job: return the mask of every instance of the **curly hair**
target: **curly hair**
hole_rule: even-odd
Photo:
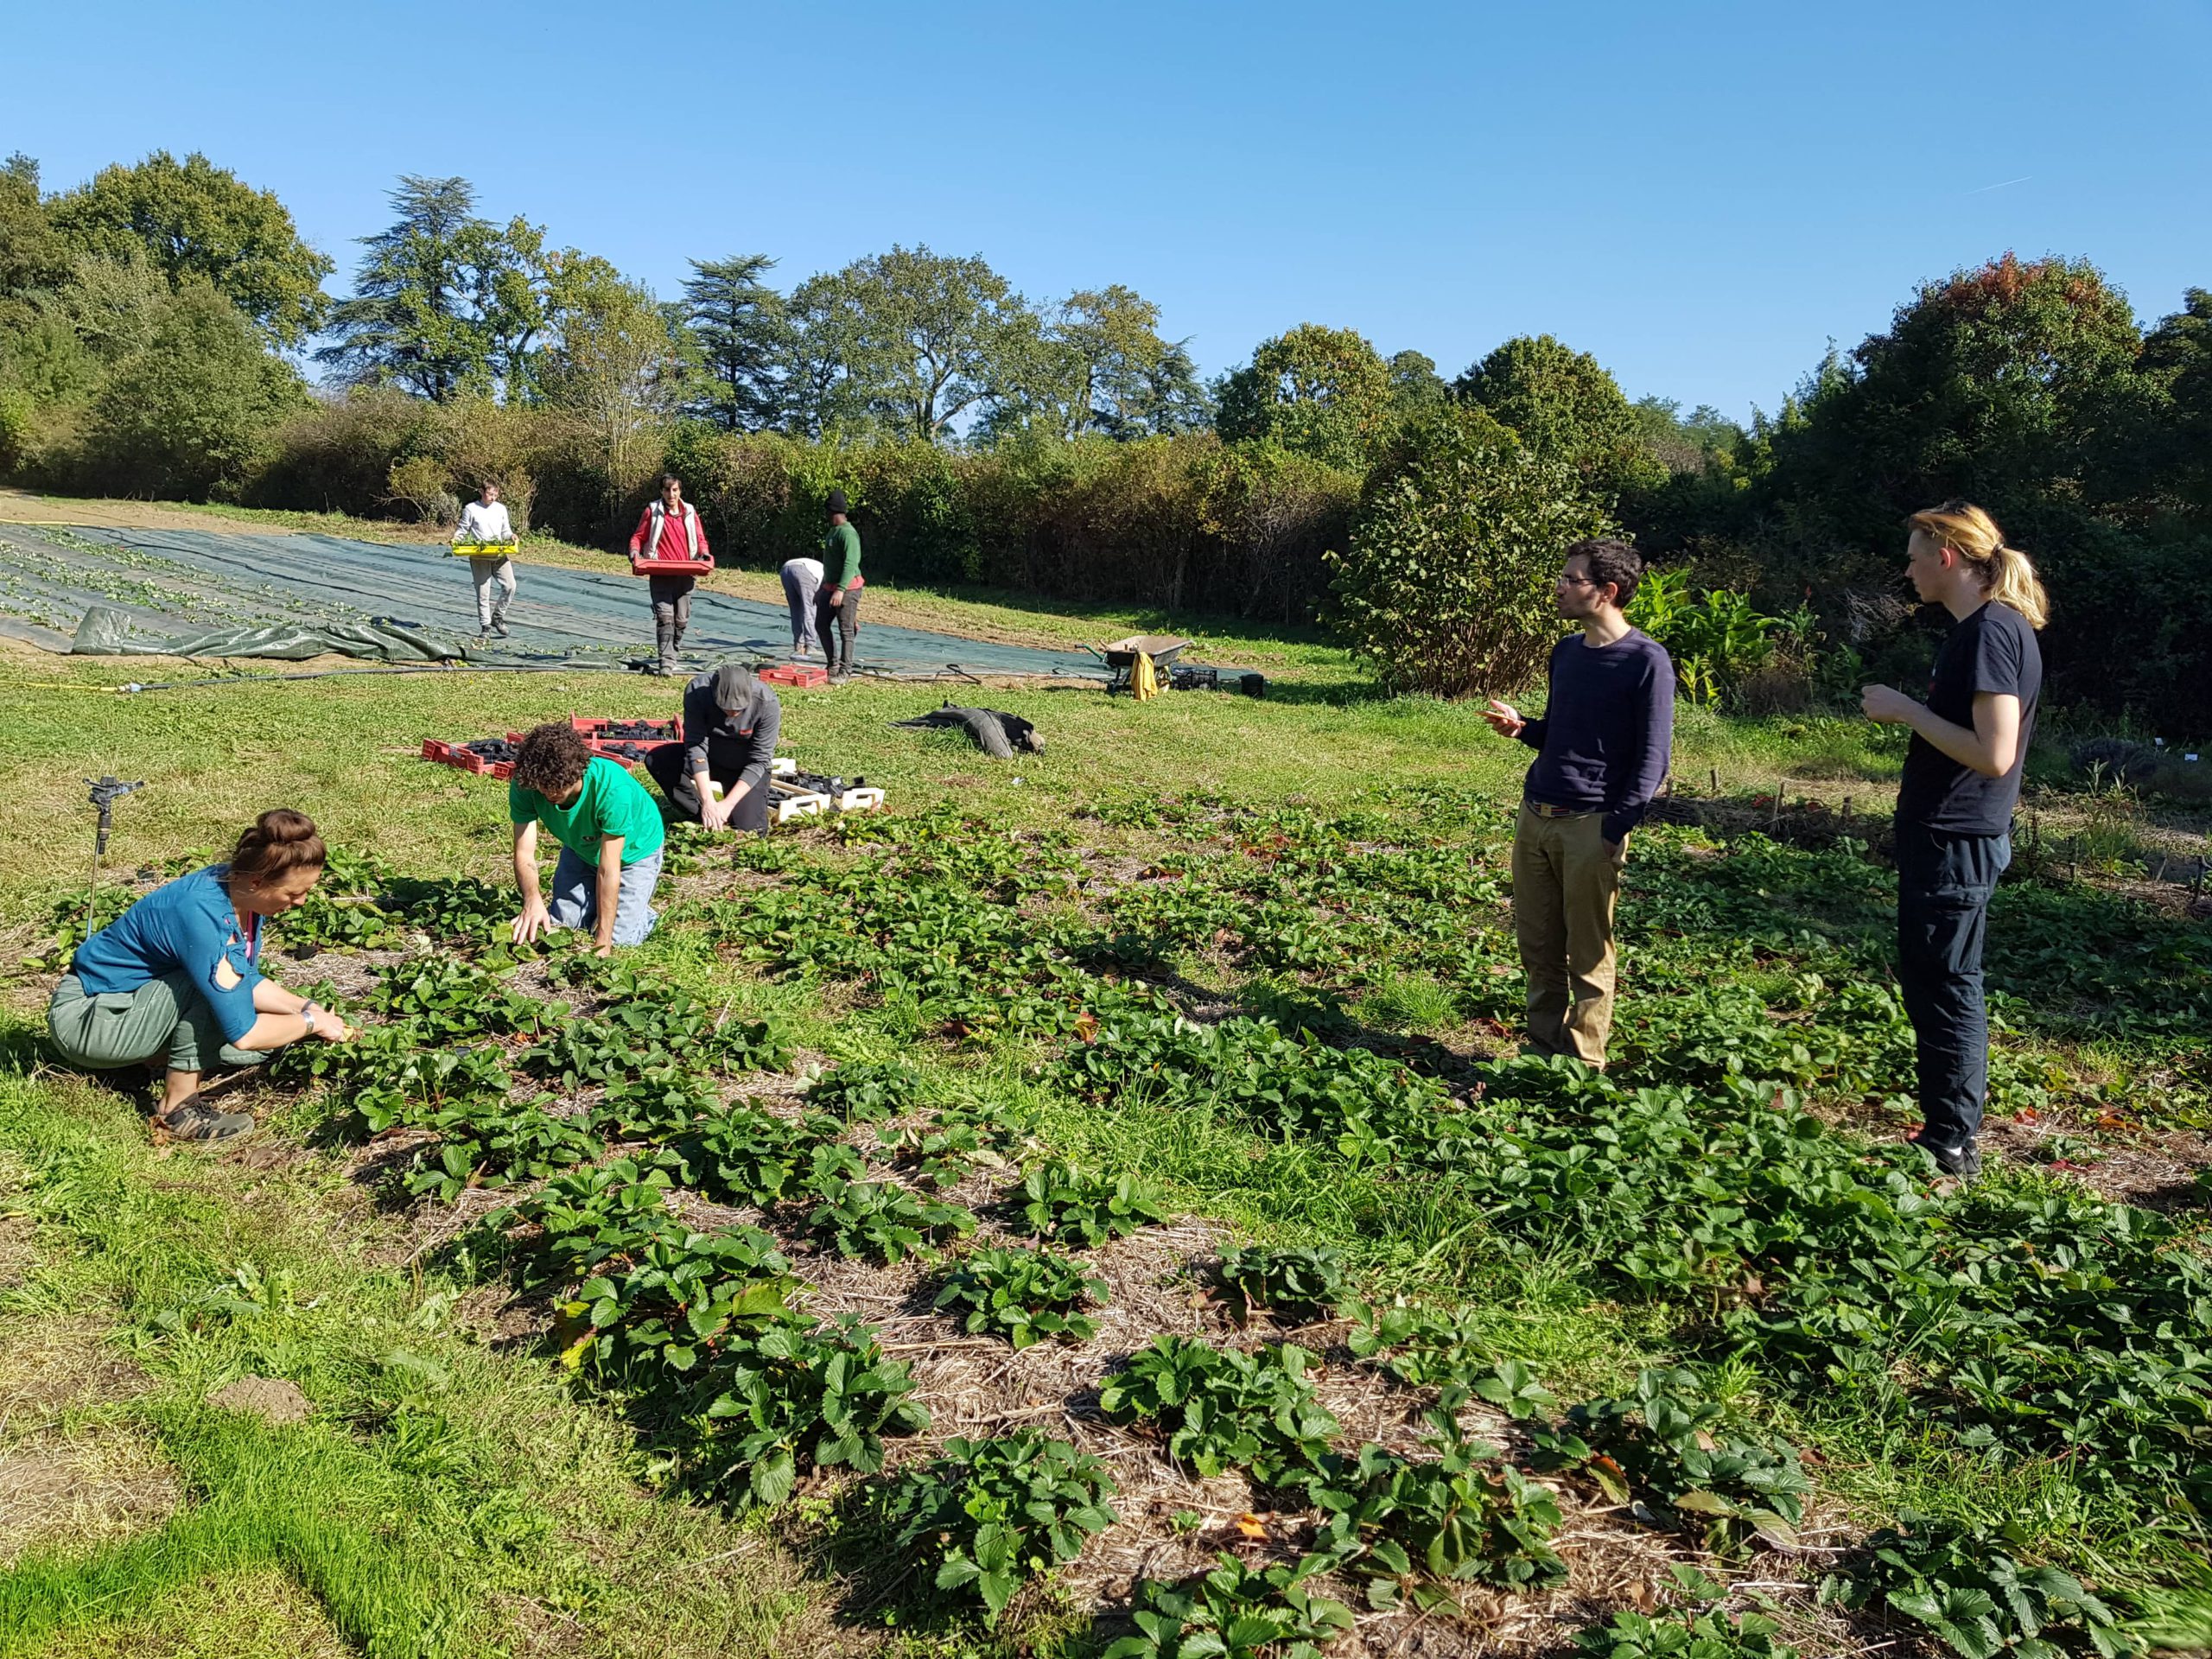
[[[566,721],[540,724],[525,734],[518,748],[511,780],[515,785],[552,799],[563,795],[582,780],[592,753],[582,735]]]
[[[1565,550],[1565,558],[1582,557],[1591,582],[1600,586],[1610,583],[1616,588],[1615,606],[1624,610],[1634,597],[1644,569],[1644,561],[1631,543],[1620,539],[1594,538],[1578,541]]]

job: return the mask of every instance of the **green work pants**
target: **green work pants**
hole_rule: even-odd
[[[212,1007],[197,991],[190,975],[181,969],[149,981],[133,992],[88,994],[75,974],[62,978],[49,1005],[49,1028],[54,1046],[70,1063],[92,1070],[110,1069],[162,1058],[169,1070],[197,1073],[215,1064],[235,1067],[261,1064],[270,1054],[228,1046]]]
[[[1530,1046],[1541,1053],[1573,1056],[1597,1068],[1605,1065],[1616,983],[1613,926],[1619,875],[1626,852],[1608,850],[1601,833],[1603,815],[1596,811],[1546,817],[1524,801],[1516,824],[1511,857],[1514,918],[1527,987],[1527,1028]]]

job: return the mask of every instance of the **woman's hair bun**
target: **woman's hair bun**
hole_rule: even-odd
[[[304,814],[290,809],[279,808],[264,810],[239,838],[230,862],[232,874],[260,882],[273,880],[302,868],[321,868],[327,861],[327,849],[315,823]]]

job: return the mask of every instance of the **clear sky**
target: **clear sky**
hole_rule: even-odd
[[[17,0],[0,32],[0,147],[36,156],[53,189],[157,148],[197,149],[283,198],[347,286],[359,237],[389,220],[384,194],[401,172],[468,177],[490,217],[520,213],[671,296],[693,257],[768,251],[780,286],[898,242],[982,256],[1033,299],[1120,280],[1155,301],[1209,375],[1236,365],[1260,340],[1306,320],[1360,329],[1386,353],[1413,346],[1452,374],[1510,334],[1549,331],[1604,361],[1630,395],[1772,410],[1834,338],[1847,346],[1881,325],[1916,283],[2010,249],[2093,258],[2150,319],[2177,309],[2186,285],[2212,286],[2212,0],[1900,3],[1349,3],[1035,4],[465,4],[94,0],[67,7]]]

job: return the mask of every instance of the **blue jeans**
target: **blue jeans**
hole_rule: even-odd
[[[1902,823],[1897,826],[1900,990],[1916,1035],[1918,1090],[1927,1146],[1953,1152],[1973,1143],[1980,1127],[1986,1090],[1988,1039],[1982,967],[1987,906],[1993,889],[2012,856],[2008,836],[1949,834]]]
[[[594,930],[598,918],[597,891],[598,865],[563,846],[555,870],[548,908],[552,927]],[[662,868],[663,852],[658,849],[651,855],[623,868],[620,874],[612,942],[622,947],[643,943],[653,931],[658,917],[650,904]]]

